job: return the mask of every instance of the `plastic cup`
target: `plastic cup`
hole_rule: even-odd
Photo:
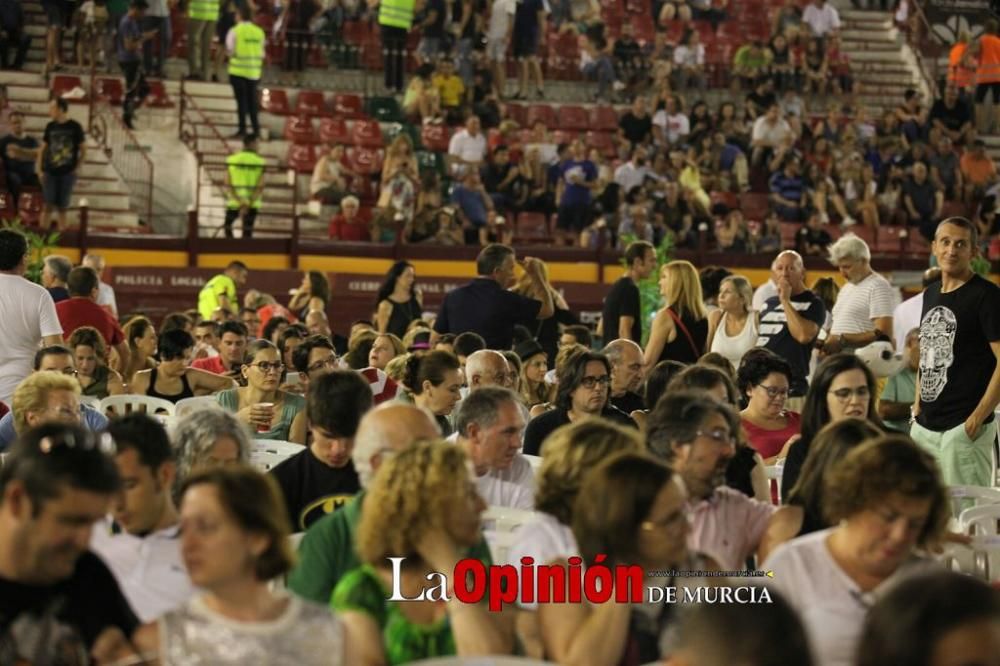
[[[264,402],[260,403],[256,403],[255,407],[264,408],[270,411],[273,410],[274,403],[268,402]],[[256,431],[260,433],[263,432],[268,432],[271,428],[270,422],[266,425],[262,424],[257,424]]]

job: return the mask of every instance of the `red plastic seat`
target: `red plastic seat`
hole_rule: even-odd
[[[796,237],[799,231],[803,226],[802,224],[793,222],[780,222],[780,226],[782,242],[782,248],[787,249],[795,249]]]
[[[351,193],[358,197],[362,203],[374,204],[378,198],[379,192],[379,185],[377,181],[370,176],[360,176],[351,180]]]
[[[421,134],[421,143],[429,150],[435,152],[447,152],[450,140],[450,132],[448,128],[441,124],[434,124],[428,123],[422,125]]]
[[[322,92],[313,90],[304,90],[299,93],[296,102],[295,112],[300,115],[313,116],[329,116],[330,112],[325,103],[324,97]]]
[[[154,108],[172,108],[174,104],[167,93],[162,80],[150,80],[150,92],[145,102],[146,106]]]
[[[601,131],[617,131],[618,127],[619,119],[617,114],[613,107],[607,106],[597,106],[593,108],[591,120],[590,129]]]
[[[285,139],[294,143],[301,144],[317,144],[319,140],[314,127],[312,121],[309,117],[295,116],[289,116],[286,120],[283,133]]]
[[[877,252],[886,253],[897,254],[901,252],[904,244],[905,236],[901,238],[901,234],[906,227],[891,225],[879,226],[876,231],[876,241],[875,248]]]
[[[290,106],[286,91],[281,89],[271,88],[263,88],[261,92],[261,107],[263,110],[276,115],[286,116],[290,114]]]
[[[740,204],[739,197],[734,192],[718,191],[714,191],[710,193],[710,199],[712,204],[722,204],[731,209],[739,208]],[[759,218],[750,218],[759,221],[763,221]]]
[[[559,124],[561,128],[570,130],[585,131],[592,128],[592,124],[587,112],[583,107],[575,105],[565,105],[560,108],[558,113],[559,119]]]
[[[51,90],[54,97],[63,97],[65,94],[78,87],[85,90],[80,77],[68,75],[58,75],[52,78]],[[67,99],[71,103],[82,103],[87,101],[87,95],[80,98],[75,98]]]
[[[740,195],[739,205],[746,219],[759,220],[763,220],[767,215],[769,211],[768,194],[747,192]]]
[[[371,148],[381,148],[383,144],[382,133],[378,122],[370,119],[360,119],[354,121],[351,131],[351,142],[356,146]]]
[[[318,159],[314,146],[310,144],[294,144],[290,144],[286,158],[287,165],[299,173],[312,173]]]
[[[20,194],[18,204],[18,212],[21,222],[29,226],[37,226],[40,220],[42,209],[42,194],[38,191],[25,191]]]
[[[124,86],[122,80],[115,78],[99,78],[95,79],[94,94],[99,100],[105,101],[112,105],[120,105],[124,97]]]
[[[547,218],[544,213],[530,212],[521,212],[518,216],[516,221],[514,233],[514,242],[528,243],[535,242],[550,242],[552,237],[550,232]]]
[[[613,135],[607,132],[593,131],[587,131],[585,139],[588,149],[596,148],[605,156],[610,158],[617,156],[617,149]]]
[[[871,228],[859,224],[854,226],[850,227],[849,233],[852,233],[866,242],[871,248],[875,243],[875,231]]]
[[[518,123],[519,126],[523,127],[527,127],[527,107],[519,104],[508,103],[506,106],[506,117]]]
[[[334,143],[344,144],[349,143],[350,137],[346,121],[342,118],[323,118],[320,122],[319,133],[321,142],[329,144]]]
[[[18,212],[16,203],[13,197],[10,193],[4,191],[0,193],[0,219],[7,220],[13,219],[17,216]]]
[[[333,110],[336,115],[346,119],[358,119],[366,117],[363,108],[363,102],[360,96],[352,94],[336,94],[333,99]]]
[[[570,143],[579,136],[579,132],[559,129],[554,131],[552,134],[552,139],[555,144]]]
[[[342,31],[343,39],[348,44],[356,46],[360,46],[368,41],[370,32],[365,21],[347,21],[343,24]]]
[[[529,127],[533,126],[536,122],[540,121],[548,128],[555,128],[556,126],[565,127],[557,116],[555,111],[551,106],[544,104],[536,104],[527,106],[525,126]]]
[[[381,170],[383,158],[383,152],[380,150],[376,150],[364,147],[350,147],[346,152],[346,159],[348,167],[356,173],[360,175],[373,175],[378,174]]]

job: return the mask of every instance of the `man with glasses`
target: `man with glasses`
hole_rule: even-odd
[[[91,664],[91,656],[101,663],[110,663],[131,651],[126,638],[138,628],[137,620],[106,565],[88,549],[93,525],[107,513],[121,484],[111,455],[113,444],[76,426],[50,423],[23,433],[0,469],[0,659],[3,663],[56,664]]]
[[[700,393],[677,392],[665,394],[648,416],[646,437],[650,451],[665,461],[682,479],[688,494],[688,515],[692,525],[688,540],[689,549],[709,555],[725,570],[742,570],[748,559],[756,554],[759,563],[779,544],[796,536],[800,530],[803,517],[802,508],[789,506],[778,508],[751,498],[737,490],[725,486],[726,471],[735,454],[740,423],[738,415],[728,406]]]
[[[16,438],[18,433],[42,423],[53,422],[65,422],[82,425],[93,432],[100,432],[107,427],[108,419],[97,410],[79,403],[80,385],[76,378],[75,359],[70,350],[61,346],[44,347],[36,353],[34,361],[34,372],[20,384],[15,392],[12,411],[0,418],[0,451],[6,449]]]
[[[543,442],[557,428],[579,419],[589,417],[602,417],[622,425],[636,427],[635,421],[608,402],[609,387],[611,382],[610,367],[607,357],[600,353],[582,349],[571,354],[557,371],[558,392],[555,401],[556,408],[533,418],[528,424],[525,432],[523,453],[531,455],[540,455]]]
[[[191,363],[192,368],[203,370],[235,379],[241,385],[246,384],[242,374],[242,367],[247,344],[248,332],[246,327],[243,323],[235,321],[226,321],[220,326],[219,355],[195,360]]]
[[[643,353],[641,347],[635,342],[629,339],[616,339],[606,345],[602,352],[607,357],[611,367],[610,403],[624,413],[629,414],[635,411],[646,409],[644,401],[640,394],[643,384]]]
[[[931,285],[925,290],[919,337],[920,360],[911,436],[938,460],[945,484],[991,486],[993,446],[998,431],[994,415],[1000,399],[1000,287],[973,272],[971,262],[978,250],[978,235],[976,225],[965,218],[953,217],[940,222],[931,247],[942,273],[940,282]]]
[[[791,370],[788,402],[786,406],[789,410],[800,411],[808,385],[807,380],[813,345],[825,320],[826,310],[822,301],[810,290],[805,287],[805,271],[802,258],[796,251],[786,250],[777,255],[770,270],[779,295],[766,298],[761,310],[757,346],[765,348],[788,361]]]
[[[123,487],[112,507],[111,515],[118,530],[113,534],[111,519],[107,518],[99,523],[91,540],[91,547],[110,568],[133,609],[143,622],[150,622],[185,603],[194,592],[181,557],[179,535],[179,517],[172,495],[176,472],[173,450],[164,427],[152,417],[140,412],[132,412],[111,422],[107,431],[115,445],[115,461]]]
[[[332,343],[325,335],[310,335],[292,351],[292,359],[295,370],[299,373],[300,382],[307,392],[310,383],[319,377],[339,367],[337,356]]]
[[[360,488],[358,477],[351,459],[351,454],[360,419],[372,407],[373,399],[368,382],[355,370],[334,370],[322,374],[310,383],[306,401],[306,409],[311,437],[309,447],[282,462],[271,471],[283,493],[292,529],[297,532],[305,530],[319,519],[343,506]]]

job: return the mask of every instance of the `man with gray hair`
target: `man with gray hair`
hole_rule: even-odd
[[[89,254],[84,256],[81,263],[82,265],[93,269],[97,274],[99,278],[98,287],[97,304],[108,309],[117,320],[118,316],[118,311],[115,291],[112,286],[104,282],[100,279],[106,266],[103,256],[94,254]]]
[[[897,300],[895,292],[887,280],[872,269],[870,263],[870,249],[864,240],[852,234],[846,234],[829,248],[829,258],[848,282],[841,289],[832,313],[832,324],[830,335],[823,345],[823,351],[827,354],[833,354],[843,350],[860,348],[879,340],[893,341],[893,313]]]
[[[507,360],[500,352],[488,349],[483,349],[473,353],[467,357],[465,368],[466,381],[470,392],[486,387],[504,386],[507,374],[510,370]]]
[[[344,574],[360,565],[354,544],[355,534],[363,509],[365,491],[382,462],[387,458],[417,441],[440,438],[441,433],[432,414],[414,405],[396,402],[388,402],[368,411],[359,423],[355,436],[352,458],[362,490],[340,509],[319,519],[306,532],[300,544],[298,564],[288,577],[288,587],[299,596],[323,604],[328,604],[333,590]],[[486,542],[482,541],[467,554],[490,564],[491,560]]]
[[[788,409],[800,407],[808,386],[807,381],[813,345],[825,320],[826,312],[823,302],[810,290],[805,287],[805,271],[802,258],[796,251],[786,250],[778,255],[772,265],[772,275],[779,293],[767,299],[760,312],[759,336],[757,346],[766,348],[787,360],[791,368],[789,395],[792,402]]]
[[[610,403],[626,414],[630,414],[635,411],[646,409],[645,402],[639,393],[642,388],[644,378],[643,371],[643,353],[641,347],[635,342],[629,339],[616,339],[607,344],[601,352],[607,357],[611,367]]]
[[[60,255],[49,255],[44,258],[41,279],[42,285],[47,289],[53,300],[57,303],[70,297],[67,286],[68,277],[72,268],[72,263],[67,257]]]
[[[479,492],[489,505],[529,510],[534,507],[534,479],[531,464],[520,452],[526,422],[516,394],[505,388],[485,387],[469,394],[460,407],[457,415],[456,432],[451,439],[467,453],[475,471]]]

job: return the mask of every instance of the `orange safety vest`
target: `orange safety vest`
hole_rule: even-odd
[[[976,72],[976,78],[977,84],[992,83],[1000,83],[1000,37],[992,35],[983,35],[980,39],[980,57]]]
[[[951,49],[949,55],[949,60],[948,81],[959,88],[964,88],[974,83],[975,71],[963,65],[962,60],[967,51],[968,44],[961,42],[955,44]]]

